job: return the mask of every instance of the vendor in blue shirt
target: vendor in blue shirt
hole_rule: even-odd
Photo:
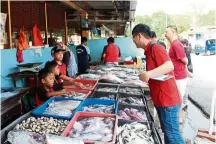
[[[88,52],[86,48],[87,44],[87,39],[86,37],[82,37],[81,40],[81,45],[77,46],[76,49],[77,56],[78,62],[78,68],[79,74],[81,74],[88,73],[89,67],[89,60],[90,58]]]

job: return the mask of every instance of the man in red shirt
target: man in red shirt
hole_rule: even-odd
[[[178,39],[177,28],[176,26],[171,25],[167,27],[165,32],[165,36],[168,40],[170,43],[169,55],[173,63],[174,67],[174,73],[179,92],[180,92],[182,100],[183,101],[185,95],[188,78],[187,68],[188,60],[186,56],[186,54],[184,50],[184,46],[182,44]],[[183,109],[185,106],[186,102],[185,100],[183,104],[182,102],[182,108],[180,112],[180,123],[183,123]]]
[[[108,45],[104,53],[103,52],[103,57],[105,61],[105,65],[108,66],[118,65],[118,59],[120,55],[120,50],[114,43],[114,39],[113,37],[109,37],[107,41],[108,43]]]
[[[142,72],[140,75],[140,80],[144,81],[149,83],[150,93],[159,117],[160,122],[164,135],[165,144],[185,144],[180,132],[179,125],[179,110],[181,106],[181,98],[174,77],[169,79],[165,81],[160,81],[152,79],[158,76],[166,74],[173,75],[174,67],[164,47],[159,44],[155,44],[152,46],[153,41],[151,39],[151,34],[149,26],[143,24],[139,24],[134,27],[132,32],[133,38],[134,43],[136,44],[137,48],[142,48],[145,50],[146,60],[146,72]]]

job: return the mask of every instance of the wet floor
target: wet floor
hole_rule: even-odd
[[[181,128],[182,134],[184,138],[187,143],[191,143],[192,144],[199,128],[208,128],[209,126],[209,119],[205,117],[201,111],[194,105],[189,101],[188,104],[188,108],[186,113],[185,114],[185,121],[183,125],[181,125]],[[156,115],[155,123],[157,128],[160,129],[159,121],[158,120],[157,116]],[[150,109],[150,111],[153,115],[153,108],[152,103],[149,102],[148,105]],[[159,130],[160,134],[162,132]],[[161,135],[162,137],[162,134]]]

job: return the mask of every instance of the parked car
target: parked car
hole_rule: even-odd
[[[194,51],[196,55],[203,54],[209,55],[214,54],[216,54],[216,39],[208,39],[207,41],[206,39],[205,46],[199,45],[195,45],[195,47]]]

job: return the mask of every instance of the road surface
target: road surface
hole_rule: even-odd
[[[212,98],[213,94],[213,91],[216,90],[216,55],[208,56],[198,55],[192,55],[192,60],[194,71],[194,78],[189,80],[187,88],[188,88],[189,97],[192,101],[196,105],[208,116],[210,115],[211,105]],[[216,109],[216,104],[215,107]]]

